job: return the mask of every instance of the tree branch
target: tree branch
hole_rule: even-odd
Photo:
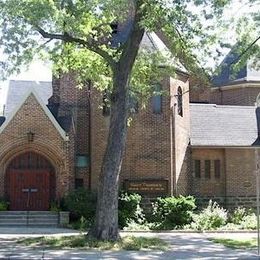
[[[244,50],[243,51],[242,53],[231,62],[231,64],[233,64],[240,60],[240,58],[248,52],[257,42],[258,41],[260,40],[260,36],[259,36],[252,42],[251,42],[249,46]]]
[[[72,36],[65,32],[64,34],[59,34],[51,33],[47,32],[40,27],[38,26],[36,26],[36,30],[40,33],[43,38],[49,38],[50,40],[57,39],[55,40],[60,40],[65,42],[76,43],[83,46],[101,56],[111,67],[113,69],[115,68],[116,64],[112,56],[111,56],[105,51],[98,47],[96,43],[92,39],[90,42],[83,39],[77,38]]]

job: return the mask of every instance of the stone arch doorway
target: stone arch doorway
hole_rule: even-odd
[[[37,153],[30,151],[18,155],[14,158],[11,161],[8,165],[6,170],[5,183],[5,188],[7,197],[10,203],[10,210],[19,210],[42,211],[49,210],[51,201],[55,200],[55,172],[54,168],[47,158]]]

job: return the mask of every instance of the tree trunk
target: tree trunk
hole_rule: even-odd
[[[119,238],[118,227],[118,189],[119,177],[126,140],[127,126],[127,88],[128,81],[126,82],[118,77],[116,77],[114,84],[118,90],[120,84],[121,91],[117,93],[116,103],[112,104],[111,110],[110,125],[106,150],[104,155],[98,191],[97,209],[96,213],[95,224],[89,235],[100,240],[116,240]]]
[[[119,61],[113,71],[113,87],[110,123],[107,146],[105,152],[102,165],[99,185],[98,190],[98,196],[96,214],[94,226],[90,231],[88,235],[100,240],[116,240],[119,238],[118,225],[118,194],[119,176],[121,168],[124,150],[125,150],[127,129],[127,128],[129,83],[132,71],[144,32],[144,29],[140,27],[140,23],[142,15],[138,10],[136,11],[133,24],[133,28],[128,40],[125,44]],[[139,10],[143,0],[137,0],[135,8]]]

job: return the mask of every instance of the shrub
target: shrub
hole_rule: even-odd
[[[93,221],[95,213],[96,203],[96,195],[89,191],[83,188],[81,188],[71,192],[63,199],[64,209],[70,211],[72,215],[72,219],[77,220],[78,220],[82,217],[83,217],[88,221]]]
[[[241,228],[244,229],[256,229],[257,227],[257,216],[253,213],[252,213],[249,215],[244,216],[242,222],[240,224]]]
[[[81,188],[69,193],[63,200],[63,209],[70,211],[72,220],[75,221],[75,227],[80,228],[90,226],[94,219],[96,207],[96,195],[89,191],[83,188]],[[131,223],[135,222],[139,224],[143,223],[144,217],[140,204],[141,200],[141,196],[137,194],[127,194],[126,192],[122,192],[119,197],[118,208],[118,217],[119,227],[122,228],[126,226],[131,222]]]
[[[144,215],[140,205],[141,201],[141,196],[138,194],[129,194],[125,192],[121,192],[119,196],[118,207],[118,217],[119,227],[122,228],[127,226],[128,224],[133,223],[142,224],[144,221]]]
[[[51,201],[50,206],[50,211],[55,212],[60,212],[61,210],[61,209],[58,202],[56,201]]]
[[[194,214],[193,216],[193,220],[194,222],[192,226],[199,230],[206,230],[215,229],[220,227],[226,224],[227,220],[227,211],[223,208],[219,206],[217,202],[212,202],[210,199],[208,206],[204,209],[198,214]]]
[[[0,211],[4,211],[8,210],[9,204],[5,199],[1,198],[0,199]]]
[[[251,215],[251,214],[248,209],[247,209],[243,207],[239,207],[235,209],[231,214],[229,220],[229,222],[236,224],[240,224],[247,215]]]
[[[192,211],[196,208],[195,201],[194,197],[190,196],[184,197],[185,196],[176,197],[158,198],[153,205],[153,212],[152,214],[154,218],[153,221],[157,223],[157,227],[161,229],[171,229],[178,228],[190,223],[192,219]]]

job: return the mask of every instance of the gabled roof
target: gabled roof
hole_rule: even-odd
[[[15,116],[17,112],[18,112],[30,95],[33,95],[43,110],[44,112],[52,123],[59,133],[64,140],[67,140],[66,132],[63,130],[55,118],[47,107],[44,102],[36,91],[35,88],[31,87],[30,89],[27,89],[27,91],[24,95],[22,99],[21,97],[18,105],[17,105],[15,109],[12,110],[7,118],[1,126],[0,129],[0,134],[1,134]]]
[[[256,108],[252,106],[226,106],[211,104],[190,104],[191,120],[191,146],[231,146],[238,147],[259,145],[258,131],[259,131],[258,127],[260,119],[259,114],[259,110],[256,114]]]
[[[36,81],[30,81],[14,80],[10,80],[9,85],[6,103],[5,108],[5,116],[8,117],[11,112],[16,108],[18,104],[20,104],[21,99],[29,90],[33,88],[38,94],[41,98],[44,104],[48,104],[48,99],[51,97],[52,93],[52,84],[51,82],[43,81],[38,82]]]
[[[240,55],[237,49],[236,44],[233,48],[224,59],[220,65],[218,69],[219,71],[217,75],[212,78],[212,82],[214,86],[221,86],[230,85],[249,82],[259,82],[260,84],[260,70],[254,68],[253,63],[249,60],[247,61],[245,65],[241,67],[239,71],[234,71],[234,70],[233,66],[239,62],[240,56]]]
[[[158,51],[162,53],[167,59],[168,57],[167,64],[161,64],[175,67],[177,70],[186,74],[187,74],[187,71],[183,65],[175,59],[172,58],[171,52],[164,42],[162,40],[158,35],[158,33],[145,31],[143,38],[140,45],[140,48],[143,48],[148,49],[152,51]],[[112,42],[112,46],[116,47],[123,43],[125,43],[130,35],[133,24],[133,20],[130,18],[122,26],[118,28],[117,33],[113,35]]]

